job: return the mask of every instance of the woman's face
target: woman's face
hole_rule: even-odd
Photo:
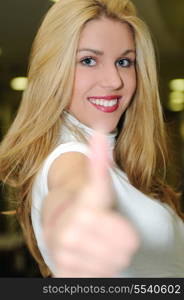
[[[128,106],[135,91],[136,87],[135,54],[135,45],[133,35],[129,26],[125,23],[121,23],[117,21],[106,18],[89,21],[85,26],[81,34],[76,59],[76,66],[74,84],[72,98],[68,110],[79,120],[91,128],[103,130],[107,133],[113,131],[116,127],[120,118]]]

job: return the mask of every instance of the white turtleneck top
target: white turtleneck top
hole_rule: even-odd
[[[110,168],[110,173],[117,196],[117,204],[119,212],[124,216],[130,220],[135,227],[140,237],[140,247],[133,259],[129,267],[116,276],[119,277],[128,277],[133,278],[140,277],[184,277],[184,223],[169,206],[147,196],[131,185],[125,173],[117,167]],[[52,260],[49,256],[48,250],[44,242],[42,234],[41,215],[42,204],[48,192],[47,180],[49,169],[56,158],[67,152],[80,152],[89,157],[89,150],[87,144],[80,142],[76,136],[66,125],[63,125],[58,141],[58,146],[52,151],[44,162],[34,182],[32,193],[32,208],[31,215],[34,232],[39,248],[44,260],[54,275],[55,269]],[[93,134],[93,130],[80,123],[75,117],[64,111],[65,121],[81,130],[87,139]],[[109,149],[112,158],[113,149],[115,142],[116,133],[111,133],[107,135],[109,145]]]

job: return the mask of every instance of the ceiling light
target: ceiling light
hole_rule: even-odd
[[[27,77],[15,77],[17,78],[13,78],[10,83],[11,88],[14,90],[18,91],[22,91],[26,89],[27,85]]]
[[[174,79],[170,81],[169,86],[172,91],[179,91],[184,92],[184,79]]]
[[[184,109],[184,105],[179,103],[169,103],[169,108],[168,106],[169,110],[170,110],[174,112],[179,112],[183,110]]]
[[[175,91],[173,92],[171,92],[169,96],[169,100],[168,107],[171,111],[176,111],[174,112],[182,111],[184,108],[184,94],[183,92]]]
[[[58,2],[60,0],[50,0],[53,2]]]

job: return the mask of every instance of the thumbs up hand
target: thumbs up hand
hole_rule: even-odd
[[[110,176],[108,170],[110,163],[108,153],[106,137],[104,135],[97,132],[93,137],[90,143],[91,156],[89,161],[88,170],[89,176],[86,183],[76,194],[75,199],[72,199],[72,204],[68,205],[61,215],[59,215],[50,230],[50,234],[47,233],[46,241],[49,246],[56,268],[55,277],[112,277],[117,275],[129,265],[132,257],[138,247],[138,238],[136,232],[130,223],[117,212],[112,210],[115,200],[115,193],[113,189]]]
[[[86,186],[81,195],[81,204],[82,202],[87,206],[92,208],[90,209],[107,209],[111,208],[114,204],[115,200],[115,195],[112,186],[110,175],[108,169],[111,163],[108,151],[108,146],[106,136],[100,132],[96,132],[94,136],[90,139],[90,157],[88,169],[89,175],[89,180]],[[86,192],[89,195],[85,195]]]

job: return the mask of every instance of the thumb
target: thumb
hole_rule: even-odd
[[[110,159],[108,145],[107,136],[102,133],[96,130],[89,143],[90,148],[89,171],[89,176],[91,185],[89,201],[90,201],[89,205],[98,208],[108,208],[113,205],[114,199],[112,189],[112,185],[110,176],[108,168],[110,167]]]

